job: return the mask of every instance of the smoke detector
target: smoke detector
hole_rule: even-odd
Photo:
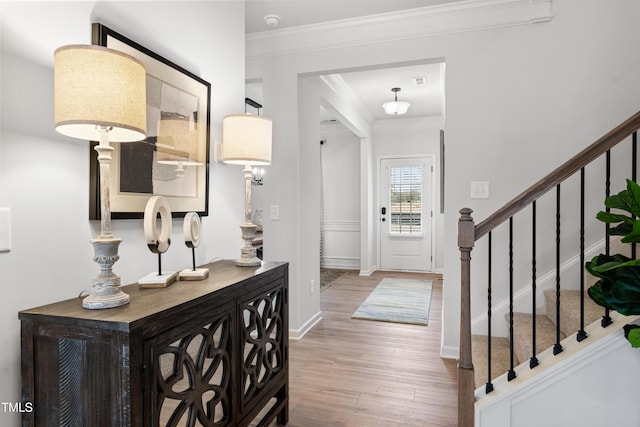
[[[269,14],[264,16],[264,20],[268,27],[273,28],[277,27],[282,19],[277,15],[273,14]]]

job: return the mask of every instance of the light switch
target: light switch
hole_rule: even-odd
[[[271,205],[270,208],[270,219],[273,220],[280,220],[279,206],[277,205]]]
[[[470,194],[471,199],[489,199],[489,182],[471,182],[471,196]]]
[[[11,249],[11,227],[10,208],[0,208],[0,252],[9,252]]]

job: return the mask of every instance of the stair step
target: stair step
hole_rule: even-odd
[[[555,308],[556,294],[554,289],[544,291],[546,306],[546,314],[536,314],[536,355],[553,346],[556,342]],[[532,329],[532,315],[527,313],[516,313],[514,315],[514,366],[527,361],[533,356]],[[561,328],[560,339],[576,333],[579,329],[580,303],[580,292],[576,290],[561,290],[560,295],[561,303],[560,324]],[[487,381],[487,336],[473,335],[472,340],[473,360],[475,372],[476,387],[483,387]],[[508,371],[510,367],[510,360],[509,339],[505,337],[492,337],[492,380]],[[599,319],[604,314],[604,309],[593,302],[587,295],[585,301],[585,326]],[[508,322],[509,318],[507,313],[504,319]]]
[[[487,382],[488,360],[488,355],[487,336],[477,335],[472,335],[472,353],[474,368],[476,388],[484,386]],[[492,356],[491,369],[492,373],[491,378],[494,379],[508,371],[510,366],[509,355],[509,340],[504,337],[492,337],[491,346]],[[518,365],[516,360],[513,365]]]
[[[567,336],[575,334],[579,330],[580,322],[580,291],[576,290],[561,290],[560,295],[560,328],[563,334]],[[599,319],[604,313],[604,309],[598,305],[586,294],[584,299],[585,305],[585,326]],[[556,292],[552,288],[544,291],[546,306],[546,315],[555,325],[556,319]]]
[[[514,313],[514,352],[518,360],[522,362],[529,360],[533,355],[533,345],[532,340],[533,336],[532,327],[532,315],[527,313]],[[556,341],[556,328],[554,323],[545,315],[540,314],[536,316],[536,354],[541,352],[554,345]],[[561,333],[560,340],[566,337]],[[508,323],[508,315],[505,317]]]

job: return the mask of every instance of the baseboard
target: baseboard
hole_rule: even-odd
[[[323,312],[319,311],[300,327],[299,329],[295,330],[289,329],[289,340],[297,340],[302,339],[305,334],[310,330],[319,322],[322,320],[322,313]]]
[[[321,257],[321,267],[324,268],[342,269],[357,270],[360,268],[360,258],[336,257]]]
[[[370,275],[379,269],[375,265],[366,270],[360,270],[359,276],[363,276],[365,277],[372,276]]]
[[[455,346],[441,346],[440,356],[443,358],[448,359],[452,359],[457,360],[459,357],[459,347]]]

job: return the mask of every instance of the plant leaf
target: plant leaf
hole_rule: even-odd
[[[627,190],[629,198],[628,202],[632,213],[637,216],[640,216],[640,186],[635,182],[631,180],[627,179]]]
[[[624,334],[627,339],[631,344],[632,348],[640,348],[640,325],[627,324],[629,325],[624,325]]]
[[[636,267],[626,267],[624,268],[617,268],[609,271],[613,279],[606,278],[602,280],[601,288],[604,301],[622,315],[633,315],[640,314],[640,268]]]
[[[616,235],[625,236],[630,233],[632,232],[633,228],[632,224],[624,222],[612,228],[610,228],[609,233],[611,235]]]
[[[604,204],[610,208],[623,210],[637,216],[635,217],[640,217],[640,186],[632,180],[627,179],[627,188],[615,195],[610,196],[606,198]]]
[[[602,278],[609,277],[602,274],[607,271],[623,266],[632,266],[639,265],[637,260],[633,260],[623,255],[619,254],[610,255],[600,254],[593,258],[591,261],[586,263],[585,266],[588,272],[597,277]]]
[[[586,271],[601,280],[588,289],[589,296],[599,305],[619,312],[624,315],[640,315],[640,260],[635,260],[620,254],[608,255],[600,254],[585,264]],[[605,199],[605,206],[630,213],[630,215],[600,211],[597,215],[597,219],[605,223],[618,225],[609,228],[609,235],[622,235],[622,243],[635,243],[640,242],[640,192],[640,186],[634,181],[627,179],[627,189]],[[640,347],[640,326],[634,326],[633,330],[628,331],[633,337],[632,345]]]
[[[610,255],[600,254],[584,265],[587,271],[600,279],[596,284],[589,288],[588,293],[593,300],[600,305],[614,310],[625,315],[631,315],[640,314],[640,260],[634,260],[620,254]]]
[[[591,299],[597,304],[603,307],[607,308],[611,310],[615,310],[615,308],[609,305],[605,300],[602,294],[601,284],[603,280],[600,280],[588,288],[588,294]]]
[[[634,219],[630,216],[622,214],[618,214],[602,211],[597,214],[596,218],[601,221],[607,223],[611,223],[611,224],[615,223],[622,222],[629,224],[634,224]]]
[[[627,212],[632,213],[628,204],[621,195],[623,193],[618,193],[620,194],[610,196],[606,198],[604,202],[605,206],[612,209],[616,209],[623,210]]]
[[[632,228],[631,232],[629,232],[626,236],[621,239],[621,242],[625,243],[629,243],[640,242],[640,221],[635,221]]]

